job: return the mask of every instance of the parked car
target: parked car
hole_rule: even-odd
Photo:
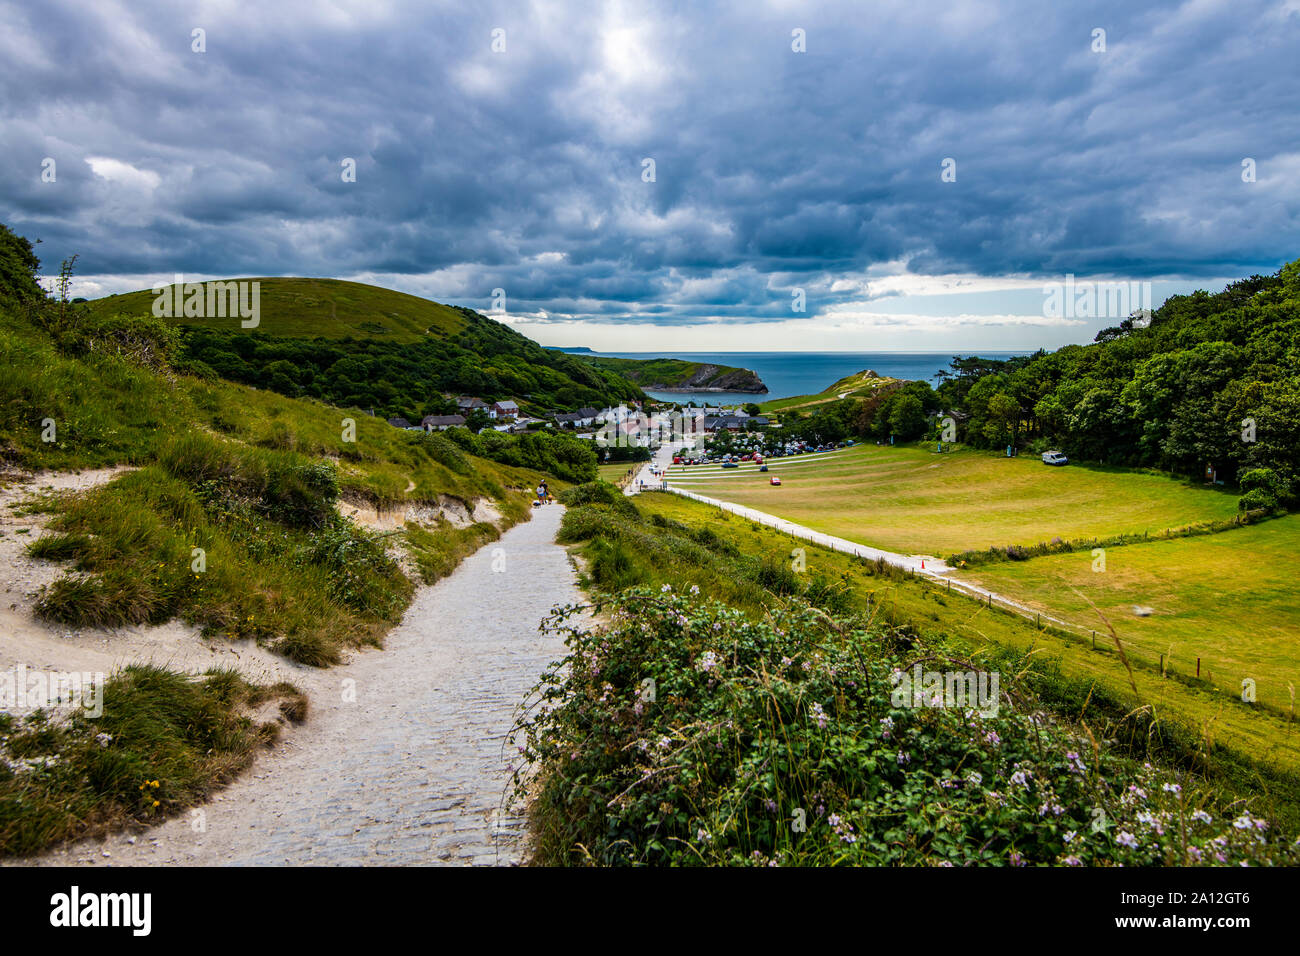
[[[770,485],[775,486],[779,486],[782,484],[781,477],[773,476],[770,480]]]
[[[1061,452],[1053,450],[1042,453],[1042,460],[1044,464],[1056,466],[1061,466],[1069,464],[1068,457]]]
[[[722,463],[721,467],[725,469],[730,468],[737,468],[740,466],[735,462],[727,461]]]
[[[765,464],[764,464],[760,466],[759,471],[762,472],[766,472],[769,470],[767,465]]]

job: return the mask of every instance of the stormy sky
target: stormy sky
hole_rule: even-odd
[[[138,289],[172,277],[308,275],[358,279],[488,311],[494,289],[505,290],[505,319],[545,344],[631,350],[884,349],[1031,349],[1086,341],[1119,318],[1047,315],[1045,284],[1075,281],[1151,281],[1154,300],[1275,268],[1300,255],[1300,0],[1194,0],[1166,3],[971,0],[954,2],[517,3],[354,0],[0,2],[0,220],[34,240],[47,272],[76,252],[81,295]]]

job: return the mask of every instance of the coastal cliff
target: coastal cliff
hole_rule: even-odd
[[[576,353],[575,357],[609,371],[618,372],[644,390],[690,393],[709,392],[738,392],[764,395],[769,390],[756,373],[749,369],[677,359],[631,359],[588,355]]]

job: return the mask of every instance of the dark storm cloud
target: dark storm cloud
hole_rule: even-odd
[[[642,5],[596,10],[595,5],[276,2],[209,14],[138,0],[120,4],[0,4],[7,33],[0,41],[0,218],[41,243],[47,267],[76,251],[83,275],[246,274],[422,276],[421,292],[484,307],[492,288],[506,288],[512,311],[617,318],[635,314],[667,325],[717,317],[789,319],[791,286],[816,288],[809,311],[864,295],[860,283],[832,293],[831,282],[892,262],[919,274],[1208,276],[1268,270],[1297,255],[1300,194],[1293,61],[1300,44],[1300,4],[1293,0],[1196,1],[1132,11],[1127,0],[1062,11],[1036,0],[955,3]],[[1256,158],[1259,182],[1241,182],[1242,158]],[[807,31],[807,53],[791,52],[791,29]],[[940,182],[940,162],[956,159],[957,182]],[[356,159],[357,182],[340,181],[342,159]],[[57,182],[41,182],[43,158],[57,161]],[[1106,29],[1107,52],[1089,50],[1095,27]],[[207,52],[191,52],[193,28],[206,30]],[[492,29],[505,29],[506,52],[491,52]],[[656,182],[642,182],[642,158],[655,159]]]

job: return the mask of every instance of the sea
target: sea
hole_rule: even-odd
[[[635,359],[672,358],[752,369],[768,387],[768,393],[757,395],[741,392],[703,392],[695,393],[646,391],[653,398],[680,403],[714,404],[742,399],[746,401],[762,401],[823,392],[840,378],[869,369],[881,376],[909,380],[924,380],[936,386],[935,374],[946,369],[956,353],[948,352],[763,352],[616,352],[592,354]],[[981,358],[1004,359],[1031,352],[990,352],[977,352]],[[965,357],[977,353],[961,352]]]

